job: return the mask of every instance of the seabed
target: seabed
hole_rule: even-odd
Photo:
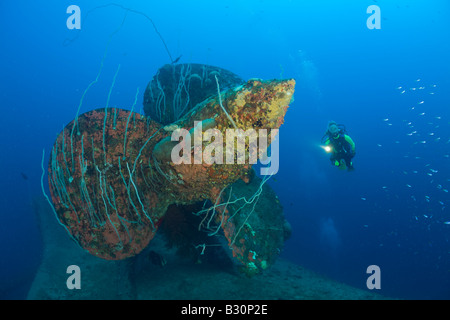
[[[221,263],[195,263],[177,255],[175,249],[167,249],[162,237],[155,237],[147,249],[141,254],[134,258],[117,261],[109,261],[94,257],[76,245],[58,224],[51,209],[45,199],[37,199],[34,205],[40,221],[44,246],[42,262],[28,294],[28,299],[47,300],[107,299],[170,300],[329,300],[375,300],[388,298],[373,292],[356,288],[327,278],[284,259],[280,258],[269,268],[262,273],[250,278],[238,272],[231,264]],[[80,279],[81,289],[68,289],[66,282],[70,275],[65,272],[70,265],[80,266],[81,275]],[[153,264],[149,258],[148,250],[163,253],[166,264],[164,266]]]

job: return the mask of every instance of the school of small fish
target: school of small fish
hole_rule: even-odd
[[[448,174],[450,166],[450,119],[434,113],[438,104],[436,100],[439,96],[439,86],[434,83],[426,83],[419,78],[414,80],[412,85],[402,85],[395,88],[405,100],[405,106],[399,106],[399,109],[394,110],[394,115],[382,119],[382,126],[397,128],[392,137],[392,142],[398,144],[405,170],[398,172],[398,179],[394,178],[389,185],[379,186],[390,197],[402,198],[406,194],[410,195],[402,201],[406,208],[415,209],[408,211],[413,212],[412,219],[420,222],[424,220],[439,224],[448,225],[450,231],[450,178]],[[377,143],[377,148],[384,148],[388,142]],[[367,201],[369,197],[363,196],[360,200]],[[400,114],[403,119],[398,119]],[[425,189],[427,194],[422,194]],[[404,114],[400,108],[404,108]]]

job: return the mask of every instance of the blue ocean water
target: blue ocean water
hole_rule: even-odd
[[[288,111],[280,133],[280,170],[269,182],[283,204],[286,218],[292,226],[292,237],[286,243],[282,256],[337,280],[365,289],[368,265],[379,265],[381,272],[381,295],[411,299],[450,299],[450,293],[450,67],[450,28],[447,21],[450,13],[450,3],[445,0],[423,1],[312,1],[278,0],[170,1],[115,1],[120,5],[144,13],[153,20],[174,59],[181,55],[180,63],[205,63],[228,69],[244,78],[295,78],[297,82],[295,98]],[[149,20],[140,14],[129,12],[107,1],[4,1],[0,3],[1,70],[0,74],[2,114],[0,121],[2,183],[0,195],[0,297],[24,299],[40,261],[42,248],[37,221],[32,206],[33,197],[41,195],[40,179],[42,149],[50,150],[57,134],[74,118],[84,90],[97,77],[104,54],[103,68],[97,83],[90,89],[83,102],[81,112],[105,106],[111,83],[119,65],[120,69],[111,97],[111,105],[130,109],[138,87],[140,100],[147,84],[159,68],[170,61],[165,47]],[[344,124],[356,144],[355,172],[339,171],[331,165],[327,155],[319,146],[329,120]],[[65,11],[70,4],[80,6],[82,14],[81,30],[69,30],[66,25],[69,14]],[[377,5],[381,10],[381,29],[369,29],[367,7]]]

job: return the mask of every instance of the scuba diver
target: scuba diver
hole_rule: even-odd
[[[347,168],[349,172],[354,170],[352,159],[355,155],[355,144],[352,139],[348,136],[344,125],[339,125],[333,121],[329,121],[327,130],[321,142],[325,144],[324,148],[326,152],[331,153],[330,160],[333,165],[343,170]]]

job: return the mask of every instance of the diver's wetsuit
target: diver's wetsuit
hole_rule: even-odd
[[[325,140],[325,145],[330,145],[332,148],[332,154],[330,159],[334,166],[336,161],[340,162],[343,158],[349,170],[353,169],[353,165],[351,160],[355,155],[355,145],[352,139],[346,134],[341,133],[335,137],[328,137],[326,141]]]

